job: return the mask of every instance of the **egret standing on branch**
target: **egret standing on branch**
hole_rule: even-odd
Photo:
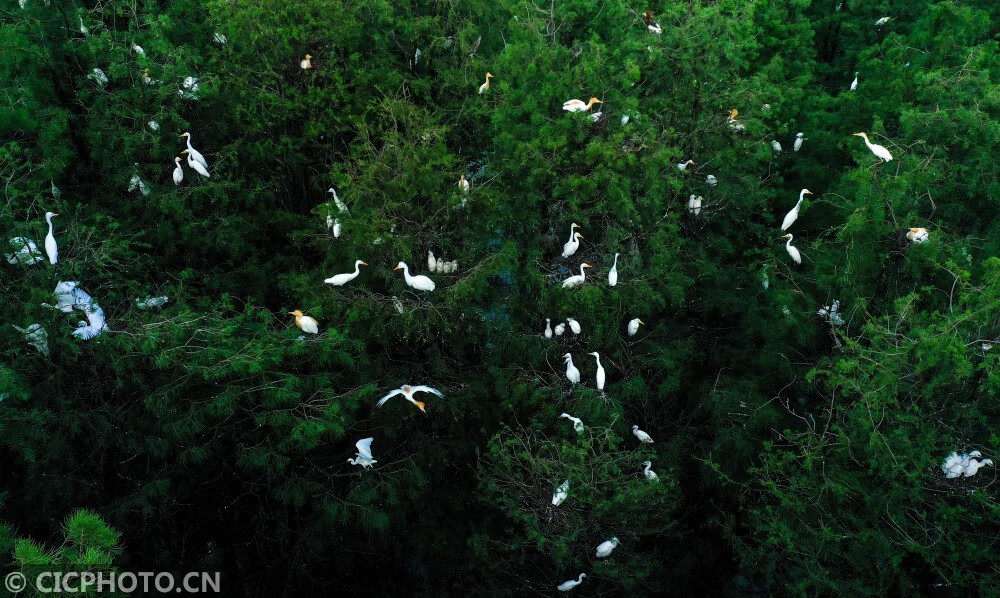
[[[378,461],[373,458],[371,451],[371,445],[373,441],[373,437],[358,440],[356,447],[358,451],[356,459],[350,458],[347,461],[353,465],[359,465],[366,469],[371,467]]]
[[[300,62],[300,68],[303,70],[307,70],[312,68],[311,61],[312,56],[310,54],[306,54],[304,58]]]
[[[618,279],[617,264],[617,260],[619,256],[619,252],[615,254],[614,262],[608,274],[608,282],[609,286],[613,287],[617,285]]]
[[[798,249],[791,244],[793,236],[790,232],[782,237],[788,239],[786,243],[786,250],[788,254],[796,264],[801,264],[801,255]]]
[[[318,334],[318,322],[313,318],[309,316],[305,316],[301,310],[296,310],[287,313],[295,316],[295,323],[302,331],[311,334]]]
[[[575,229],[580,227],[577,223],[571,223],[571,234],[568,242],[564,244],[562,254],[561,254],[563,258],[571,257],[577,250],[579,246],[579,238],[583,238],[582,234],[575,232]]]
[[[569,277],[562,284],[563,288],[572,288],[583,285],[585,279],[585,268],[592,268],[592,266],[586,263],[580,265],[580,274]]]
[[[639,429],[638,425],[633,425],[632,429],[634,435],[638,438],[641,443],[648,444],[652,444],[653,440],[647,433]]]
[[[360,266],[363,265],[368,266],[368,264],[361,260],[356,260],[354,272],[350,273],[339,274],[325,280],[324,282],[336,286],[342,286],[354,279],[360,274]]]
[[[192,147],[191,138],[191,134],[188,132],[184,132],[179,136],[186,139],[186,145],[189,156],[206,168],[208,170],[208,165],[206,160],[202,154]]]
[[[200,175],[206,178],[210,178],[210,174],[204,165],[193,158],[192,154],[189,153],[189,150],[184,150],[180,153],[187,154],[187,161],[188,165]]]
[[[559,418],[567,418],[573,423],[575,431],[579,434],[584,434],[584,425],[581,419],[573,416],[567,413],[562,413]]]
[[[873,154],[885,162],[890,162],[893,158],[889,151],[883,146],[877,144],[873,144],[870,142],[866,133],[861,132],[853,134],[853,136],[859,136],[863,138],[866,145]]]
[[[487,72],[485,76],[485,81],[479,88],[478,93],[481,95],[490,88],[490,79],[494,77],[491,73]]]
[[[59,213],[47,212],[45,214],[45,218],[48,225],[48,232],[44,240],[44,245],[50,264],[55,265],[58,260],[58,250],[57,243],[54,237],[52,219],[52,217],[59,216]]]
[[[635,336],[639,329],[639,325],[644,324],[639,318],[635,318],[628,323],[627,328],[627,332],[629,336]]]
[[[596,558],[605,558],[611,555],[612,552],[619,542],[618,537],[612,537],[611,539],[600,544],[596,550]]]
[[[812,192],[807,189],[802,189],[798,200],[792,210],[788,212],[784,218],[781,228],[782,231],[787,230],[798,218],[800,206],[804,198],[804,194],[812,194]]]
[[[600,359],[599,353],[593,351],[590,355],[594,356],[596,360],[597,371],[596,374],[596,385],[598,390],[603,392],[605,387],[606,375],[605,370],[601,364]]]
[[[571,353],[564,354],[564,358],[566,365],[566,376],[571,385],[574,385],[580,382],[581,378],[580,372],[573,363]]]
[[[411,276],[408,270],[408,266],[403,262],[399,262],[397,266],[394,270],[402,269],[404,273],[404,278],[408,286],[417,290],[426,291],[434,291],[436,287],[435,283],[428,277],[423,275]]]
[[[182,158],[178,157],[175,157],[175,168],[172,173],[172,178],[174,183],[179,186],[183,181],[184,176],[182,168],[180,163]]]
[[[796,153],[801,149],[804,139],[804,133],[800,132],[796,134],[796,138],[793,144],[793,149]]]

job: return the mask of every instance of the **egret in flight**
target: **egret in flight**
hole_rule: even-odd
[[[360,265],[368,266],[368,264],[361,260],[356,260],[354,272],[341,274],[325,279],[325,283],[331,284],[335,286],[342,286],[354,279],[360,274]]]
[[[431,387],[424,385],[413,386],[403,385],[403,386],[390,392],[379,400],[376,407],[380,407],[384,404],[391,398],[398,395],[402,395],[406,400],[412,403],[426,414],[425,407],[425,403],[415,400],[414,395],[419,392],[431,393],[439,397],[444,397],[443,393]]]
[[[873,144],[869,140],[867,134],[863,132],[853,134],[853,136],[859,136],[863,138],[866,145],[873,154],[885,162],[890,162],[893,158],[891,154],[883,145]]]
[[[573,416],[567,413],[562,413],[559,418],[566,418],[570,420],[573,424],[575,431],[579,434],[584,433],[584,425],[581,419]]]
[[[812,194],[812,192],[807,189],[802,189],[798,201],[793,208],[793,209],[788,212],[784,218],[781,227],[781,231],[787,230],[798,218],[800,206],[804,198],[804,194]]]
[[[378,461],[373,458],[371,450],[371,445],[373,441],[373,437],[362,439],[356,443],[357,453],[357,459],[349,458],[347,461],[353,465],[359,465],[366,469],[371,467]]]

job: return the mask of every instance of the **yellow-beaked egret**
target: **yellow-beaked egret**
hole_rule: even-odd
[[[311,60],[312,56],[310,54],[306,54],[304,58],[300,62],[300,68],[303,70],[312,69]]]
[[[457,185],[463,193],[468,193],[470,188],[470,184],[463,174],[462,174],[459,181]]]
[[[645,461],[644,464],[645,468],[643,473],[648,480],[654,481],[658,481],[658,475],[651,469],[652,465],[651,466],[651,461]]]
[[[371,445],[373,441],[373,437],[369,437],[358,441],[355,445],[357,449],[357,459],[350,458],[347,460],[349,464],[362,466],[364,468],[370,468],[378,461],[373,458],[371,451]]]
[[[800,150],[805,139],[803,134],[804,133],[800,132],[796,134],[796,138],[793,144],[793,149],[796,153]]]
[[[583,235],[574,231],[575,228],[579,228],[579,224],[573,223],[571,225],[571,232],[569,241],[563,245],[562,257],[565,258],[571,257],[577,250],[579,246],[579,238],[583,238]]]
[[[186,138],[186,144],[187,150],[191,158],[200,163],[207,170],[209,166],[203,155],[198,151],[192,147],[191,139],[191,135],[189,132],[185,132],[180,135],[180,137]]]
[[[793,235],[790,233],[781,237],[787,239],[786,246],[786,250],[788,254],[796,264],[801,264],[801,255],[798,249],[790,244],[792,243]]]
[[[585,268],[592,268],[592,266],[584,262],[580,267],[580,274],[572,276],[563,281],[562,286],[564,288],[572,288],[583,285],[585,279]]]
[[[580,573],[578,579],[574,580],[569,580],[564,582],[557,587],[558,590],[564,592],[571,590],[582,583],[583,579],[587,575],[584,573]]]
[[[581,378],[580,373],[573,363],[571,354],[568,353],[564,355],[566,366],[566,376],[569,382],[574,385],[580,382]]]
[[[181,152],[183,154],[187,154],[187,162],[190,168],[194,170],[200,175],[206,178],[210,178],[210,174],[203,164],[193,159],[192,155],[186,149]]]
[[[787,230],[797,219],[799,214],[799,210],[805,194],[814,194],[807,189],[802,189],[798,200],[794,207],[787,213],[782,222],[781,229],[783,231]]]
[[[609,286],[613,287],[617,285],[618,279],[617,264],[617,260],[620,254],[616,252],[614,260],[613,265],[609,271],[608,276],[608,282]]]
[[[574,113],[579,112],[589,111],[595,103],[604,103],[596,97],[593,97],[586,103],[578,99],[571,99],[563,103],[563,110]]]
[[[554,506],[558,506],[562,504],[568,496],[569,482],[567,479],[561,485],[557,487],[553,494],[552,503]]]
[[[485,76],[485,82],[479,87],[478,92],[480,95],[490,88],[490,79],[494,77],[490,72],[487,72]]]
[[[628,322],[627,328],[627,332],[629,336],[635,336],[637,333],[641,324],[645,324],[639,318],[635,318]]]
[[[579,335],[582,331],[582,327],[576,320],[572,318],[568,318],[567,323],[570,329],[575,335]]]
[[[581,419],[573,416],[567,413],[563,413],[558,417],[569,419],[573,424],[575,431],[579,434],[584,433],[584,425]]]
[[[929,233],[926,228],[910,228],[906,234],[907,239],[914,243],[923,243],[929,240]]]
[[[858,80],[859,74],[857,71],[853,80],[851,84],[850,85],[850,90],[853,91],[857,89],[858,85]]]
[[[45,250],[51,265],[55,265],[58,260],[58,250],[57,243],[54,236],[53,230],[52,217],[59,216],[59,213],[47,212],[45,214],[45,218],[48,225],[48,232],[45,238],[44,243]]]
[[[602,365],[600,361],[599,353],[595,352],[589,353],[589,355],[595,356],[597,369],[596,374],[596,385],[597,389],[603,392],[605,386],[606,376],[605,370]]]
[[[311,334],[318,334],[318,322],[313,318],[309,316],[305,316],[301,310],[296,310],[287,313],[295,316],[295,323],[302,331]]]
[[[179,186],[183,181],[184,177],[183,170],[181,166],[181,157],[175,157],[175,168],[172,173],[173,182]]]
[[[550,318],[545,318],[546,324],[545,328],[544,333],[545,338],[550,339],[553,337],[553,331],[550,322],[551,322]]]
[[[424,403],[414,399],[414,394],[418,392],[424,392],[433,394],[439,397],[444,397],[443,393],[431,387],[424,385],[413,386],[407,385],[403,386],[390,392],[379,400],[376,407],[380,407],[384,404],[391,398],[398,395],[402,395],[406,400],[412,403],[426,414]]]
[[[361,260],[356,260],[355,265],[355,270],[350,273],[339,274],[325,280],[324,282],[336,286],[342,286],[354,279],[360,274],[360,265],[368,266],[368,264]]]
[[[863,138],[866,145],[873,154],[885,162],[890,162],[893,158],[889,151],[883,146],[877,144],[873,144],[870,142],[866,133],[861,132],[853,134],[853,136],[859,136]]]
[[[404,278],[407,285],[417,290],[424,291],[434,291],[436,287],[435,283],[428,277],[423,275],[411,276],[405,263],[401,261],[394,269],[395,270],[403,269]]]
[[[695,164],[694,160],[688,159],[690,160],[684,161],[686,162],[678,163],[677,166],[678,170],[682,172],[685,172],[688,167],[689,166]]]
[[[652,444],[653,440],[650,435],[643,431],[639,429],[638,425],[633,425],[632,429],[633,433],[641,443],[648,444]]]
[[[596,558],[605,558],[611,555],[612,552],[619,542],[618,537],[612,537],[611,539],[600,544],[596,550]]]

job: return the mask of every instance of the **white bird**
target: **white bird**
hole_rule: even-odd
[[[213,41],[219,45],[226,45],[228,41],[228,37],[223,34],[216,31],[213,35]]]
[[[595,123],[599,121],[602,117],[603,116],[603,112],[602,111],[598,111],[598,112],[591,113],[588,117],[591,122]]]
[[[891,17],[886,16],[879,19],[875,22],[875,26],[878,27],[885,26],[883,25],[887,24]]]
[[[50,264],[55,265],[58,260],[58,247],[53,232],[52,218],[60,214],[46,211],[45,215],[45,219],[48,225],[48,231],[44,241],[44,245]]]
[[[662,33],[662,29],[658,22],[654,20],[654,15],[650,11],[646,11],[644,15],[644,21],[646,25],[649,32],[655,35],[658,35]]]
[[[559,418],[567,418],[573,423],[575,431],[581,435],[584,431],[584,425],[581,419],[570,415],[567,413],[562,413]]]
[[[605,386],[606,376],[605,370],[601,364],[600,359],[599,353],[595,352],[589,353],[589,354],[595,357],[596,361],[597,370],[596,375],[596,383],[597,389],[603,392]]]
[[[425,407],[425,403],[415,400],[414,395],[418,392],[424,392],[433,394],[439,397],[444,397],[443,393],[431,387],[424,385],[413,386],[407,385],[403,386],[390,392],[379,400],[376,407],[380,407],[384,404],[391,398],[398,395],[402,395],[406,400],[412,403],[426,414]]]
[[[804,133],[800,132],[796,134],[796,138],[793,144],[793,149],[796,153],[801,149],[804,139]]]
[[[175,168],[172,173],[173,182],[177,185],[180,185],[183,181],[184,176],[182,167],[180,163],[182,158],[178,157],[175,157]]]
[[[184,150],[180,153],[187,154],[187,160],[188,166],[194,170],[200,175],[206,178],[210,178],[210,174],[206,168],[203,164],[195,160],[188,150]]]
[[[633,425],[632,429],[634,435],[638,438],[641,443],[652,444],[653,440],[647,433],[639,429],[638,425]]]
[[[165,296],[147,296],[144,300],[136,299],[136,304],[139,310],[146,310],[161,307],[169,301],[169,297],[164,295]]]
[[[789,255],[796,264],[801,264],[801,255],[798,249],[790,244],[792,243],[793,235],[790,233],[781,237],[788,239],[786,243],[786,250]]]
[[[107,329],[104,311],[97,303],[91,300],[82,308],[88,321],[81,321],[77,323],[77,328],[73,330],[72,334],[82,340],[89,340],[97,336]]]
[[[339,238],[342,228],[339,217],[334,219],[328,208],[327,217],[327,226],[332,232],[335,238]],[[339,199],[335,189],[331,187],[327,192],[332,194],[334,203],[337,207],[339,213],[350,213],[345,203]]]
[[[613,265],[609,271],[608,276],[608,284],[612,287],[616,286],[618,281],[617,260],[620,254],[616,252],[614,260]]]
[[[80,32],[85,35],[89,35],[89,30],[84,23],[82,16],[79,16],[80,28]]]
[[[639,325],[644,324],[639,318],[635,318],[628,322],[627,331],[629,336],[633,336],[637,334],[639,327]]]
[[[295,316],[295,324],[304,332],[311,334],[318,334],[318,322],[313,318],[309,316],[305,316],[301,310],[296,310],[287,313]]]
[[[354,279],[360,274],[360,266],[363,265],[368,266],[368,264],[361,260],[356,260],[355,265],[355,270],[350,273],[339,274],[325,280],[324,282],[336,286],[342,286]]]
[[[435,256],[431,250],[428,250],[428,255],[427,262],[429,271],[435,271],[437,265],[437,261]]]
[[[138,171],[139,164],[135,163],[136,173],[131,177],[128,189],[129,193],[138,188],[144,197],[150,195],[150,190],[139,174]]]
[[[973,459],[969,463],[966,467],[964,473],[964,477],[971,477],[975,475],[981,467],[994,464],[991,459],[987,459],[980,461]]]
[[[394,270],[402,269],[404,273],[404,278],[407,285],[417,290],[424,291],[434,291],[436,287],[435,283],[428,277],[423,275],[411,276],[405,263],[401,261]]]
[[[562,286],[564,288],[573,288],[582,285],[585,280],[585,268],[591,268],[592,266],[586,263],[582,263],[580,269],[581,274],[572,276],[563,281]]]
[[[910,228],[906,234],[906,238],[912,242],[918,244],[923,243],[929,240],[929,233],[926,228]]]
[[[356,443],[357,453],[357,459],[349,458],[347,461],[353,465],[359,465],[366,469],[371,467],[378,461],[373,458],[371,450],[371,445],[373,441],[373,437],[362,439]]]
[[[857,71],[853,80],[850,86],[850,90],[853,91],[857,89],[858,85],[858,78],[859,74]]]
[[[618,537],[613,537],[609,540],[601,543],[596,550],[596,558],[605,558],[611,555],[612,552],[619,542]]]
[[[15,325],[12,325],[14,329],[20,332],[24,335],[26,342],[48,358],[49,354],[48,339],[46,330],[38,323],[34,323],[23,329]]]
[[[771,145],[773,150],[777,153],[781,153],[782,149],[782,148],[780,144],[777,140],[772,140]]]
[[[186,145],[189,156],[199,163],[207,169],[209,168],[206,160],[202,154],[192,147],[191,138],[191,134],[188,132],[184,132],[179,136],[186,139]]]
[[[586,103],[578,99],[572,99],[563,103],[563,110],[574,113],[578,112],[589,111],[595,103],[604,103],[596,97],[593,97]]]
[[[583,579],[587,575],[581,572],[577,580],[569,580],[562,583],[556,588],[560,591],[566,592],[572,589],[581,584]]]
[[[564,357],[566,365],[566,376],[570,383],[574,385],[580,382],[581,378],[580,372],[573,363],[571,354],[567,353]]]
[[[859,136],[863,138],[866,145],[873,154],[885,162],[891,161],[893,158],[890,152],[883,146],[877,144],[873,144],[870,142],[866,133],[862,132],[853,134],[853,136]]]
[[[554,506],[558,506],[562,504],[568,496],[569,482],[567,479],[561,485],[557,487],[553,494],[552,503]]]
[[[565,331],[566,327],[565,323],[560,323],[555,327],[554,332],[555,336],[562,336]]]
[[[98,68],[94,68],[87,78],[92,80],[99,85],[103,87],[105,85],[110,81],[107,76],[102,69]]]
[[[479,87],[478,92],[481,95],[490,88],[490,80],[494,76],[488,71],[485,76],[485,82]]]
[[[787,230],[798,218],[800,206],[804,198],[804,194],[812,194],[812,192],[807,189],[802,189],[798,200],[793,209],[788,212],[784,218],[781,227],[781,231]]]
[[[688,203],[688,209],[691,214],[695,215],[699,215],[702,207],[703,199],[701,196],[690,195]]]
[[[583,238],[582,234],[575,232],[574,229],[579,228],[579,224],[573,223],[571,225],[571,234],[568,242],[564,244],[562,254],[561,254],[563,258],[571,257],[577,250],[579,246],[579,238]]]
[[[160,127],[159,123],[155,120],[152,120],[148,121],[147,125],[153,132],[159,131]]]
[[[56,301],[56,305],[52,306],[44,303],[41,305],[57,309],[65,313],[69,313],[78,308],[82,309],[89,305],[92,301],[91,296],[78,287],[78,282],[72,281],[59,281],[53,291]]]
[[[644,464],[645,468],[643,472],[647,480],[654,481],[658,481],[658,476],[651,468],[651,461],[645,461]]]
[[[470,184],[462,173],[459,180],[457,185],[463,193],[468,193],[470,188]]]
[[[686,171],[689,165],[696,163],[692,160],[690,159],[685,162],[679,163],[677,165],[678,170],[682,172]]]
[[[197,93],[199,89],[198,79],[192,76],[187,76],[182,83],[182,89],[178,89],[178,95],[185,99],[195,100],[199,100]],[[207,164],[203,164],[207,167]]]
[[[544,334],[545,338],[551,339],[553,337],[553,333],[550,322],[551,322],[550,318],[545,318],[546,324]]]
[[[581,325],[573,318],[568,318],[567,323],[570,329],[575,335],[579,335],[581,333],[582,329]]]
[[[44,261],[45,258],[38,249],[36,244],[32,239],[25,237],[14,237],[8,240],[10,247],[14,249],[14,253],[6,254],[7,261],[11,264],[29,265],[35,263]]]
[[[716,177],[715,176],[710,174],[706,178],[706,182],[709,186],[713,187],[717,185],[718,181]]]
[[[140,46],[134,43],[133,42],[131,47],[136,54],[141,56],[145,56],[145,52],[143,48]]]
[[[306,54],[304,58],[300,62],[300,68],[303,70],[307,70],[312,68],[311,61],[312,56],[310,54]]]

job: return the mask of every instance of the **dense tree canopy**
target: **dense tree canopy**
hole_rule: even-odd
[[[999,458],[1000,345],[1000,120],[1000,7],[989,2],[744,0],[639,3],[615,0],[413,2],[318,0],[80,2],[5,0],[0,4],[0,226],[3,230],[0,386],[0,547],[9,568],[50,564],[158,571],[221,571],[226,594],[272,596],[327,594],[536,595],[584,572],[583,595],[834,595],[984,593],[1000,585],[996,468],[948,479],[940,466],[951,451]],[[87,341],[74,327],[95,313],[59,306],[58,283],[72,280],[102,308],[107,327]],[[445,395],[424,394],[425,414],[398,396],[376,409],[379,398],[404,384],[427,384]],[[780,224],[805,187],[810,189],[790,230],[803,263],[792,262]],[[367,436],[377,463],[369,469],[346,463]],[[433,293],[410,289],[396,264],[435,281]],[[323,283],[359,260],[369,265],[344,287]],[[52,212],[58,263],[45,258],[46,212]],[[553,326],[573,317],[583,330],[545,338],[546,317]],[[189,167],[188,142],[206,157],[210,178]],[[574,256],[561,257],[574,222],[584,236]],[[318,320],[318,335],[296,328],[294,309]],[[564,112],[563,101],[599,99],[588,112]],[[584,262],[593,266],[577,289],[562,285]],[[892,152],[888,163],[873,156],[858,133]],[[427,251],[457,267],[428,273]],[[567,382],[563,355],[570,353],[582,383]],[[594,548],[615,536],[613,555],[598,559]],[[929,231],[924,244],[906,237],[912,227]],[[596,388],[597,352],[608,383]],[[552,494],[566,481],[567,497],[555,506]],[[618,285],[607,284],[617,254]],[[562,412],[583,419],[580,434]],[[655,440],[640,444],[633,425]],[[173,183],[176,156],[185,179]]]

